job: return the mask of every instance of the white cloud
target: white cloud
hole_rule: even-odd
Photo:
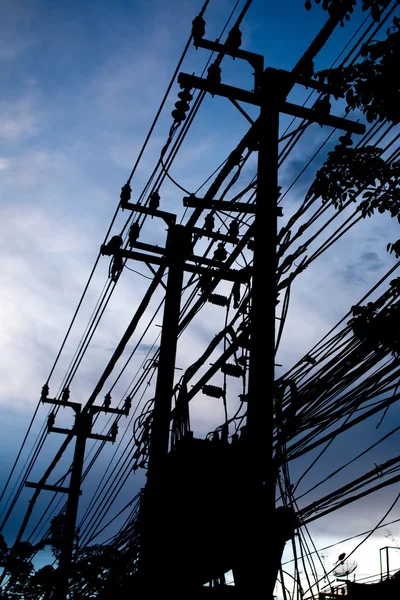
[[[33,98],[22,98],[12,103],[4,101],[0,102],[0,139],[1,137],[13,142],[35,136],[39,132],[40,119],[38,111],[35,107]]]
[[[8,168],[9,168],[10,164],[11,164],[9,159],[4,158],[0,158],[0,170],[4,170]]]
[[[158,107],[178,57],[176,30],[176,16],[189,35],[194,3],[180,7],[185,14],[176,15],[168,2],[156,14],[151,26],[112,46],[103,63],[96,63],[96,69],[85,78],[74,80],[78,92],[72,104],[70,88],[63,88],[64,82],[55,78],[55,96],[47,95],[47,81],[36,73],[26,73],[38,94],[19,95],[14,103],[3,99],[0,105],[0,136],[4,145],[1,156],[0,251],[2,258],[0,285],[0,342],[4,350],[0,364],[0,394],[3,407],[11,402],[16,410],[31,412],[55,358],[95,259],[108,223],[117,204],[123,180],[121,173],[129,173]],[[292,292],[292,302],[279,358],[285,369],[311,348],[394,260],[385,254],[387,220],[380,216],[353,231],[348,240],[328,252],[295,281]],[[171,171],[176,180],[190,190],[192,184],[208,177],[218,163],[218,153],[224,159],[246,123],[225,130],[224,124],[235,110],[224,103],[210,100],[204,106]],[[102,372],[150,282],[127,270],[123,274],[73,386],[74,399],[84,402]],[[207,304],[179,341],[177,367],[185,369],[200,357],[208,343],[224,325],[225,309]],[[51,383],[52,392],[56,389],[68,367],[107,276],[110,258],[102,256],[96,278]],[[191,411],[195,435],[203,435],[224,420],[222,401],[199,394],[193,401]],[[171,112],[175,99],[170,99],[133,184],[134,192],[140,191],[146,175],[150,173],[172,122]],[[146,335],[137,353],[113,392],[116,401],[135,376],[142,376],[145,353],[160,333],[160,313]],[[162,294],[159,290],[123,354],[125,360],[143,333]],[[299,163],[287,162],[281,172],[281,184],[289,183],[305,160],[304,147],[299,144],[293,156]],[[168,182],[163,188],[162,200],[167,210],[181,209],[181,192]],[[165,236],[165,223],[147,222],[142,241],[162,244],[161,236]],[[11,59],[23,51],[21,46],[7,47],[0,42],[0,57]],[[307,155],[311,154],[326,134],[314,126]],[[229,380],[229,406],[236,407],[240,382]],[[319,531],[321,542],[329,535],[337,537],[336,527],[326,521]],[[285,212],[295,211],[300,193],[285,199]],[[198,66],[205,53],[191,49],[190,64]],[[362,515],[354,523],[354,530],[364,527],[368,519]],[[112,233],[117,233],[127,217],[126,211],[114,226]],[[88,40],[88,48],[95,53],[102,40]],[[144,265],[130,262],[131,268],[150,274]],[[218,357],[220,348],[206,362],[203,371]],[[50,53],[45,66],[54,69],[54,58]],[[118,365],[106,385],[111,384],[122,365]],[[71,73],[83,66],[68,63]],[[152,397],[154,377],[145,397]],[[211,134],[204,123],[216,124]],[[211,383],[218,384],[221,378],[218,374]],[[14,417],[2,412],[12,424]],[[236,64],[231,62],[225,76]],[[190,383],[197,382],[200,372]]]
[[[15,208],[1,211],[1,237],[0,250],[3,256],[2,277],[0,281],[1,313],[2,326],[0,332],[2,347],[6,349],[0,368],[1,372],[0,383],[3,398],[30,396],[31,386],[38,391],[38,382],[46,378],[57,347],[72,315],[73,304],[82,288],[83,278],[82,271],[89,272],[89,265],[85,266],[86,259],[79,249],[84,246],[84,242],[73,228],[55,222],[43,211],[34,207],[25,207],[24,213]]]

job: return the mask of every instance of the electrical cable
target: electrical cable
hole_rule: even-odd
[[[284,299],[284,306],[283,313],[286,318],[288,307],[288,300],[287,303],[287,307],[285,301]],[[221,169],[227,166],[228,159],[226,159],[222,164]],[[190,314],[193,315],[198,312],[196,311],[192,310]],[[288,297],[289,295],[290,286],[289,288],[288,286],[287,291]],[[168,171],[167,171],[163,174],[168,177]],[[188,323],[190,319],[186,319],[186,324]],[[194,296],[192,292],[191,298],[194,299]],[[229,188],[228,187],[225,191],[226,194]],[[129,361],[129,359],[124,368],[125,370],[126,365],[127,365]],[[162,166],[164,170],[164,166],[163,163],[161,166]],[[285,320],[286,319],[283,319],[283,324]],[[226,422],[227,420],[227,414],[226,416]],[[11,473],[10,477],[10,479],[12,475]],[[190,303],[187,305],[190,306]],[[76,371],[77,370],[75,370],[74,375]],[[22,449],[21,447],[21,451],[22,453]],[[121,481],[121,480],[122,479],[118,480]],[[114,484],[117,485],[117,484],[118,483]],[[279,339],[280,341],[280,336]],[[114,384],[115,385],[116,381]]]

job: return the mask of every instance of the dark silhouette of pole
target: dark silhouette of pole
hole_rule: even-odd
[[[72,408],[75,412],[75,422],[72,429],[67,429],[55,426],[55,413],[51,411],[47,423],[48,433],[54,432],[67,435],[67,441],[75,437],[76,439],[69,487],[46,484],[43,479],[37,483],[33,482],[26,482],[26,486],[36,489],[37,494],[42,490],[65,493],[68,495],[65,511],[65,515],[62,519],[63,524],[59,549],[60,553],[58,562],[57,579],[54,591],[49,592],[54,600],[66,600],[68,593],[68,585],[74,549],[76,524],[79,504],[80,488],[84,463],[86,442],[88,438],[114,443],[118,432],[117,420],[110,429],[110,435],[95,434],[91,431],[93,415],[100,412],[111,413],[121,416],[128,416],[131,405],[129,397],[125,400],[124,409],[94,406],[86,407],[82,410],[82,404],[68,401],[70,395],[69,389],[65,389],[61,400],[53,398],[48,398],[48,386],[44,386],[41,399],[43,403]]]
[[[257,124],[256,136],[258,153],[257,180],[255,207],[252,285],[250,315],[250,341],[247,420],[243,441],[246,458],[247,481],[246,522],[243,545],[246,549],[234,569],[235,585],[250,597],[262,597],[271,598],[277,575],[266,568],[265,553],[259,550],[265,545],[267,530],[272,534],[271,525],[274,519],[275,501],[275,476],[273,462],[273,408],[275,348],[275,316],[277,292],[276,271],[276,249],[277,229],[279,109],[281,96],[279,71],[266,69],[260,85],[260,112]],[[274,535],[270,537],[271,546],[275,545]],[[277,549],[271,548],[271,558]]]
[[[168,453],[169,443],[169,431],[176,356],[181,297],[185,262],[187,254],[189,232],[184,226],[174,225],[169,228],[167,247],[168,274],[158,364],[158,369],[153,412],[149,454],[149,464],[147,476],[147,487],[157,489],[160,484],[160,471]]]
[[[165,531],[167,516],[163,510],[163,497],[166,491],[165,478],[165,466],[168,453],[172,400],[181,298],[185,259],[190,251],[190,234],[183,225],[171,225],[169,229],[166,250],[166,256],[168,267],[168,274],[158,364],[158,369],[151,429],[149,451],[149,463],[142,507],[141,565],[140,569],[146,589],[157,587],[159,585],[165,585],[168,575],[163,568],[165,553],[167,549],[167,541]]]
[[[246,442],[252,451],[252,466],[255,478],[260,482],[266,481],[268,486],[268,508],[273,508],[275,504],[272,470],[273,422],[273,405],[275,346],[275,311],[277,294],[276,271],[276,259],[278,180],[279,89],[278,72],[266,69],[260,93],[261,103],[257,135],[258,145],[257,185],[255,203],[253,266],[250,317],[250,343]]]
[[[85,453],[86,442],[91,430],[91,422],[92,416],[90,412],[81,412],[76,414],[75,430],[76,440],[70,480],[69,492],[65,516],[63,542],[60,553],[55,596],[55,600],[66,600],[67,596],[71,562],[72,561],[75,538],[75,531],[79,504],[80,488],[82,476]]]

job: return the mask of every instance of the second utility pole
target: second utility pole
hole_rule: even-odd
[[[248,403],[245,440],[248,459],[246,463],[249,470],[249,502],[247,506],[248,538],[240,569],[235,569],[236,585],[245,586],[248,597],[255,597],[263,591],[259,589],[261,579],[265,597],[274,590],[275,580],[270,581],[265,568],[265,554],[259,551],[266,540],[260,539],[258,545],[254,538],[256,532],[265,531],[260,519],[272,522],[275,505],[275,477],[273,463],[273,401],[275,374],[274,370],[275,356],[275,313],[277,297],[276,260],[278,177],[279,91],[282,87],[277,76],[279,72],[267,69],[261,79],[260,93],[260,113],[257,125],[256,138],[258,145],[257,185],[255,203],[253,269],[250,315],[250,342],[248,388]],[[245,575],[245,581],[241,582],[240,572]],[[260,573],[264,573],[266,577],[260,578]],[[261,485],[264,491],[260,495]]]
[[[258,151],[257,184],[255,205],[252,282],[249,328],[250,351],[249,355],[248,402],[246,426],[241,437],[246,472],[241,475],[244,497],[241,506],[245,523],[236,537],[239,550],[232,566],[236,586],[241,597],[272,597],[285,543],[293,534],[295,526],[291,509],[275,506],[275,483],[278,475],[274,455],[275,327],[277,295],[277,217],[281,214],[278,205],[278,166],[279,116],[281,112],[292,116],[355,133],[364,133],[363,125],[326,114],[317,114],[315,110],[295,105],[285,100],[296,83],[310,87],[326,94],[330,91],[318,82],[301,75],[304,58],[292,72],[270,68],[260,71],[263,58],[241,50],[228,53],[248,61],[255,69],[255,88],[252,92],[182,73],[177,77],[181,87],[188,89],[194,87],[229,99],[242,113],[246,114],[238,102],[245,102],[260,107],[259,117],[239,145],[242,152],[245,147]],[[331,23],[316,40],[306,58],[309,62],[331,31]],[[198,46],[217,52],[222,50],[219,43],[202,40],[197,42]],[[213,210],[224,209],[224,202],[214,200]]]

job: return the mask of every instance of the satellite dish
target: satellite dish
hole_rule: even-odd
[[[333,572],[333,574],[337,577],[345,577],[354,572],[356,569],[358,565],[357,565],[356,561],[347,560],[343,560],[338,564],[337,565]]]

